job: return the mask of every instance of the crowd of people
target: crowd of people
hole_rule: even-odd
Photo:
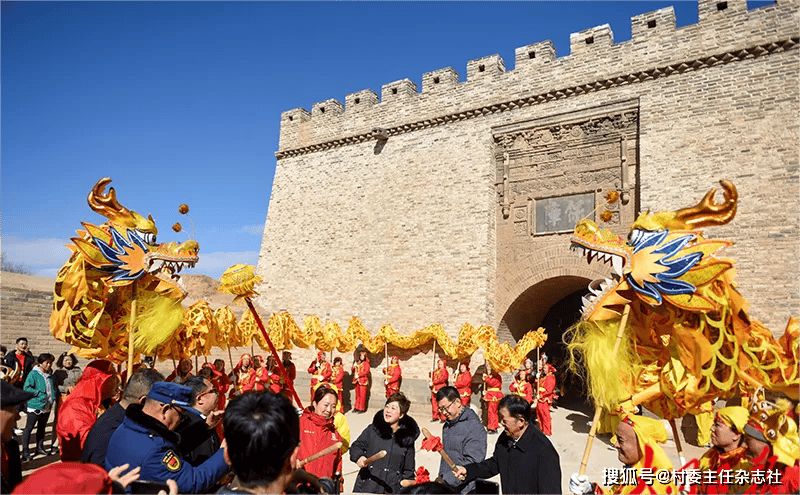
[[[167,377],[154,369],[155,359],[144,358],[129,378],[107,360],[93,360],[81,368],[75,355],[43,353],[34,358],[25,339],[18,339],[16,349],[3,356],[2,405],[2,493],[46,493],[55,484],[69,482],[92,493],[124,493],[126,489],[168,493],[341,493],[486,493],[486,479],[500,475],[494,493],[561,493],[561,458],[551,442],[550,406],[556,394],[554,371],[545,358],[527,362],[516,374],[508,395],[503,393],[502,377],[487,366],[480,394],[488,412],[485,426],[471,405],[473,379],[468,362],[459,362],[451,383],[446,361],[440,360],[430,374],[432,421],[443,421],[440,443],[442,458],[433,483],[417,471],[415,445],[422,434],[430,436],[409,413],[412,404],[403,392],[400,359],[393,355],[382,370],[386,396],[383,408],[375,413],[370,424],[351,441],[351,430],[342,408],[344,372],[341,357],[331,361],[320,351],[307,369],[311,378],[310,401],[303,410],[294,405],[296,370],[290,351],[283,352],[280,368],[274,358],[244,354],[229,373],[223,360],[203,364],[195,375],[191,360],[182,358]],[[772,493],[797,493],[798,486],[797,405],[783,401],[777,404],[762,397],[747,405],[718,408],[711,431],[712,446],[703,457],[680,469],[715,474],[714,483],[693,483],[699,493],[742,493],[759,482],[756,475],[773,477],[759,483]],[[664,422],[641,415],[623,414],[612,440],[622,467],[596,481],[575,473],[569,479],[569,490],[576,495],[595,493],[674,493],[692,488],[686,479],[674,479],[676,471],[659,445],[668,438]],[[351,370],[355,412],[367,411],[366,391],[371,375],[366,351],[358,351]],[[57,450],[63,462],[37,470],[22,482],[22,464],[36,455],[53,455]],[[358,468],[353,487],[344,487],[343,460],[347,456]],[[45,446],[45,427],[53,413],[56,437]],[[488,458],[487,434],[500,433]],[[24,430],[14,430],[22,412],[27,415]],[[748,485],[729,473],[751,473]],[[673,477],[654,476],[663,472],[673,473]]]

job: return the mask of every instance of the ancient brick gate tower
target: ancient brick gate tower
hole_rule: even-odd
[[[355,315],[372,331],[389,322],[402,334],[439,322],[454,339],[462,323],[494,325],[501,340],[513,341],[528,329],[547,326],[555,346],[562,328],[573,322],[588,281],[608,274],[595,265],[588,266],[568,250],[568,234],[578,219],[592,212],[609,189],[623,191],[610,226],[625,234],[638,211],[675,209],[694,204],[723,177],[734,181],[740,192],[739,213],[731,225],[706,230],[708,236],[735,240],[728,254],[737,260],[742,291],[752,302],[752,313],[780,335],[789,316],[800,313],[798,149],[799,136],[798,47],[800,19],[797,2],[780,0],[776,4],[748,11],[745,0],[699,1],[699,23],[677,29],[671,7],[632,18],[632,40],[615,44],[608,24],[571,35],[570,55],[557,58],[550,40],[517,48],[513,71],[496,55],[468,61],[464,83],[451,67],[423,74],[421,91],[408,79],[383,85],[380,96],[368,89],[347,95],[344,104],[332,99],[282,113],[278,159],[258,269],[264,281],[258,303],[272,311],[289,310],[300,324],[307,314],[345,325]],[[404,369],[423,381],[431,362],[429,349],[426,355],[406,354]]]

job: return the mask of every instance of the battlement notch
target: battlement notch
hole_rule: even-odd
[[[713,22],[717,17],[732,15],[743,12],[747,12],[747,0],[700,0],[698,3],[698,23],[709,22]]]
[[[458,73],[451,67],[445,68],[423,74],[422,79],[422,93],[436,92],[446,90],[451,90],[458,84],[459,78]]]
[[[531,44],[521,47],[515,49],[515,71],[524,67],[540,65],[551,62],[556,59],[556,50],[551,40],[546,40],[541,42]]]
[[[311,119],[311,113],[301,107],[300,107],[282,112],[281,117],[281,124],[288,123],[298,123],[308,121]]]
[[[676,30],[676,19],[673,6],[670,6],[656,11],[638,15],[631,18],[631,24],[632,40],[636,40],[644,37],[657,35],[662,36],[667,30]]]
[[[595,53],[600,50],[611,48],[614,43],[613,33],[609,24],[602,25],[585,30],[570,35],[570,56],[581,56]]]
[[[381,95],[381,99],[382,103],[389,103],[413,96],[417,94],[417,85],[409,79],[403,79],[389,83],[382,86]]]
[[[481,80],[488,77],[499,75],[505,73],[505,61],[497,54],[495,54],[478,59],[469,61],[467,64],[467,81],[474,81]]]
[[[332,98],[313,104],[311,115],[314,118],[323,116],[328,117],[340,115],[344,113],[344,105],[336,99]]]
[[[378,96],[372,89],[366,89],[346,95],[345,106],[347,112],[360,112],[368,109],[378,104],[379,100]]]

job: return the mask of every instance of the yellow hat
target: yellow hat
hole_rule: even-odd
[[[717,410],[715,414],[716,419],[722,419],[725,424],[734,429],[737,433],[742,433],[749,418],[749,412],[746,408],[739,406],[730,406]]]

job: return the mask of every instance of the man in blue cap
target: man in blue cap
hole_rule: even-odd
[[[174,431],[189,408],[192,398],[192,388],[170,382],[159,382],[152,385],[144,404],[130,404],[126,410],[125,418],[110,440],[105,462],[106,469],[127,463],[132,467],[141,466],[140,479],[144,480],[165,482],[168,478],[177,481],[179,493],[201,493],[220,479],[229,469],[221,449],[203,463],[195,467],[191,465],[182,458],[178,446],[181,438]]]

